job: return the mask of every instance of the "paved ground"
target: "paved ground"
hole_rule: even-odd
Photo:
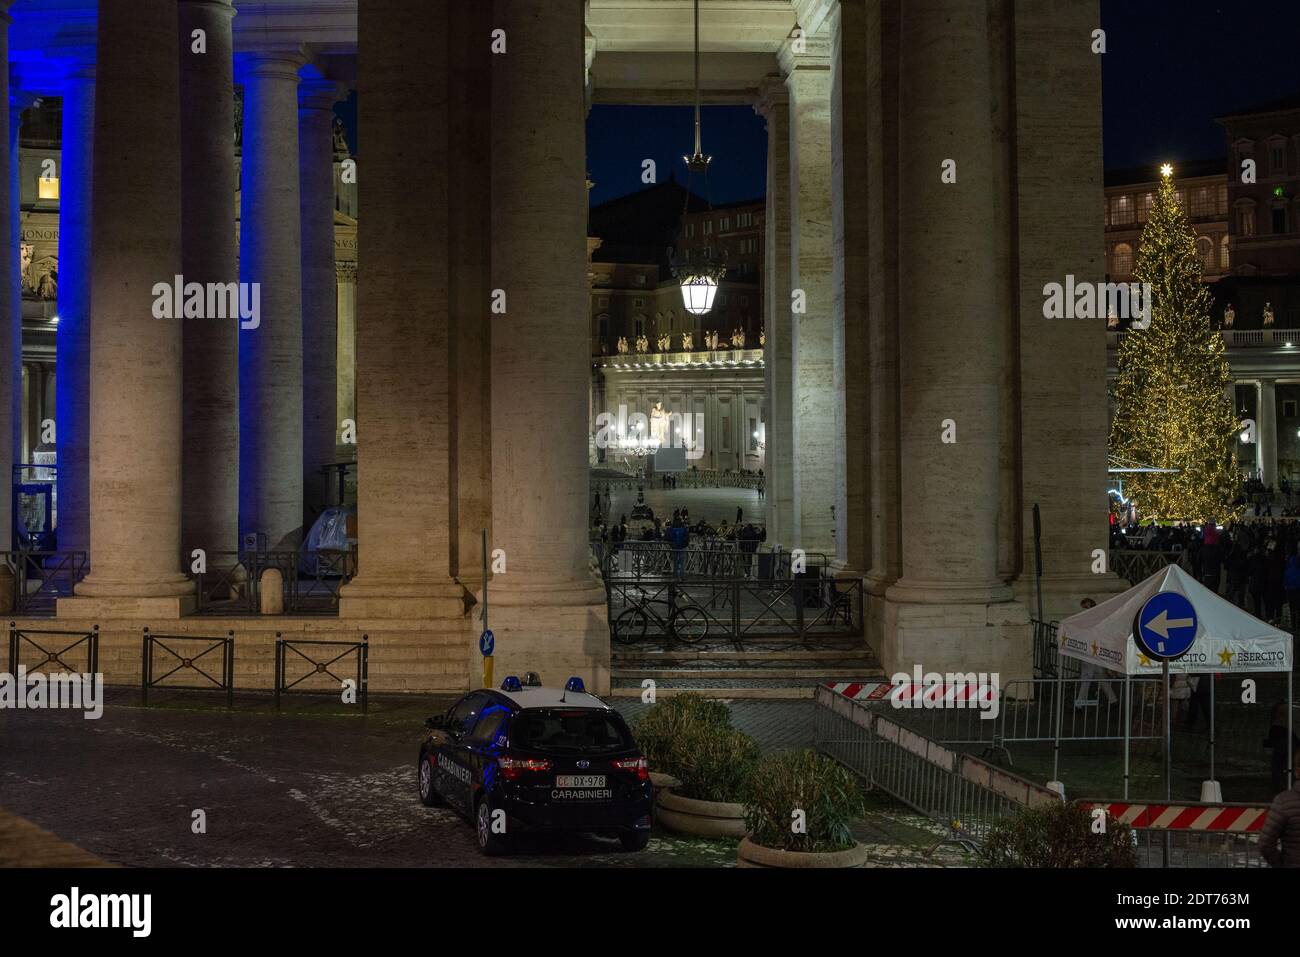
[[[82,851],[111,863],[126,865],[236,866],[481,866],[471,827],[447,809],[424,809],[416,795],[414,765],[424,717],[448,706],[449,699],[375,699],[369,717],[334,715],[303,702],[295,713],[274,715],[264,697],[237,698],[235,711],[189,704],[140,708],[131,693],[111,693],[102,719],[93,722],[67,711],[2,711],[0,720],[0,837],[29,827],[20,817],[58,836],[0,847],[0,865]],[[582,835],[530,839],[522,855],[491,862],[503,866],[732,866],[736,842],[683,839],[658,830],[646,852],[625,854],[614,841]],[[882,808],[857,830],[880,866],[962,863],[959,855],[944,849],[932,857],[924,856],[936,840],[926,823],[892,815]],[[768,749],[808,745],[811,737],[811,702],[734,702],[734,722]],[[632,721],[649,706],[633,701],[620,706]],[[204,811],[207,833],[192,833],[195,810]]]
[[[702,519],[715,526],[722,520],[734,525],[737,507],[743,509],[743,520],[763,522],[763,503],[756,490],[737,488],[682,488],[666,490],[656,486],[644,488],[645,500],[657,516],[669,521],[675,509],[688,508],[693,523]],[[620,515],[628,515],[630,529],[639,530],[642,524],[654,524],[650,522],[633,521],[630,516],[637,500],[637,492],[635,487],[629,489],[617,489],[612,492],[611,520],[617,521]]]

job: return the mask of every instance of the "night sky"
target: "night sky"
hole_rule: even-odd
[[[1300,92],[1300,0],[1101,0],[1102,26],[1107,35],[1107,52],[1103,55],[1104,145],[1107,169],[1224,157],[1226,140],[1214,117]],[[687,107],[631,107],[594,106],[588,120],[588,168],[595,185],[590,195],[593,204],[643,188],[640,178],[642,159],[655,158],[661,181],[673,172],[684,182],[685,171],[681,156],[693,148],[692,110]],[[709,197],[715,205],[765,194],[766,138],[763,121],[750,107],[705,107],[703,122],[704,152],[714,154]]]

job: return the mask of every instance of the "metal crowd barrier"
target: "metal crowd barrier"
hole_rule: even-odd
[[[1088,808],[1103,807],[1116,820],[1129,824],[1132,829],[1140,867],[1217,868],[1254,868],[1266,866],[1259,852],[1259,832],[1263,827],[1268,810],[1267,806],[1244,804],[1214,804],[1187,802],[1176,804],[1139,803],[1081,800],[1076,803]]]
[[[217,551],[206,553],[209,571],[193,574],[197,593],[197,613],[201,615],[258,615],[261,609],[261,579],[264,571],[273,568],[281,572],[284,614],[337,614],[341,588],[356,575],[357,550],[317,552],[315,565],[307,571],[302,571],[304,551],[300,550]]]
[[[648,609],[646,637],[658,640],[668,639],[667,624],[671,604],[697,606],[707,619],[709,640],[722,639],[740,643],[747,639],[791,638],[802,641],[832,637],[860,637],[862,633],[863,584],[860,578],[812,578],[767,582],[751,579],[675,579],[646,581],[606,580],[607,609],[612,635],[619,618],[630,610]]]
[[[1178,564],[1188,571],[1186,551],[1152,551],[1133,549],[1111,549],[1109,553],[1110,570],[1118,576],[1135,585],[1171,564]]]
[[[1011,761],[1010,745],[1017,743],[1043,743],[1057,740],[1058,701],[1060,696],[1060,741],[1065,742],[1110,742],[1162,740],[1163,730],[1159,678],[1132,678],[1014,679],[1001,685],[996,718],[985,718],[986,711],[976,707],[923,707],[919,702],[909,708],[890,709],[895,720],[944,745],[983,745],[985,757],[998,752]]]
[[[14,614],[26,617],[54,617],[58,598],[72,596],[77,583],[86,575],[88,568],[87,552],[82,551],[5,551],[0,553],[14,575]]]
[[[340,695],[345,679],[335,672],[335,666],[349,656],[355,654],[355,687],[363,714],[368,712],[368,635],[363,635],[359,642],[285,639],[277,631],[275,655],[275,710],[280,711],[281,695],[292,694]],[[311,687],[305,683],[317,676],[326,676],[338,683],[334,688]],[[307,670],[290,681],[291,663],[297,663],[300,658]],[[341,650],[336,655],[327,650],[319,659],[301,649],[329,648]]]
[[[145,626],[142,637],[142,660],[141,703],[147,705],[150,688],[166,690],[216,690],[225,692],[227,708],[233,707],[234,647],[234,632],[230,630],[225,637],[182,635],[156,635]],[[173,682],[163,683],[177,673],[200,683],[190,684]],[[193,652],[179,650],[195,643],[204,643]],[[208,669],[216,670],[219,661],[220,678],[210,673]],[[202,660],[216,650],[221,654],[206,661]],[[161,662],[163,670],[159,668],[158,650],[164,653]]]
[[[9,673],[16,676],[19,665],[23,665],[29,674],[41,671],[42,667],[59,664],[70,673],[99,674],[99,625],[94,625],[90,631],[49,630],[18,628],[14,621],[9,621]],[[85,670],[72,667],[64,656],[77,650],[85,655],[86,665]],[[37,657],[24,660],[24,653],[29,647],[38,653]],[[57,647],[61,640],[76,638]]]
[[[970,755],[949,749],[887,718],[878,710],[821,686],[816,689],[814,701],[814,747],[836,760],[863,778],[870,787],[877,787],[947,830],[948,840],[968,845],[979,845],[997,821],[1027,808],[1060,801],[1058,794]]]
[[[664,541],[629,541],[617,545],[607,542],[592,542],[591,547],[605,579],[627,579],[708,578],[756,578],[761,580],[788,579],[794,576],[792,552],[788,550],[774,551],[755,541],[753,551],[741,548],[742,543],[734,540],[707,538],[700,543],[677,551]],[[807,573],[824,574],[830,563],[825,553],[804,552]]]

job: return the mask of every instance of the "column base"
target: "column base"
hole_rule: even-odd
[[[1130,588],[1127,582],[1111,572],[1101,574],[1075,575],[1045,575],[1042,580],[1043,602],[1043,616],[1046,621],[1061,620],[1081,611],[1081,603],[1084,598],[1091,598],[1098,604]],[[1028,608],[1032,617],[1038,618],[1037,587],[1033,573],[1018,578],[1013,584],[1016,598]]]
[[[935,601],[915,602],[900,600],[891,586],[886,597],[872,596],[867,601],[872,610],[867,619],[879,622],[878,643],[873,645],[887,673],[910,672],[919,664],[926,672],[997,672],[1005,679],[1032,676],[1032,632],[1027,608],[1019,601]]]
[[[176,620],[195,613],[198,599],[193,595],[163,596],[94,596],[77,594],[69,597],[56,599],[56,617],[62,619],[83,619],[95,621],[110,619],[151,620]]]
[[[451,619],[464,617],[465,612],[465,590],[451,579],[423,582],[383,582],[359,577],[340,590],[339,617],[351,619]]]
[[[604,588],[593,580],[547,585],[512,585],[503,581],[509,576],[499,576],[490,583],[488,593],[488,626],[494,634],[494,683],[499,684],[507,674],[522,677],[526,671],[538,672],[546,686],[561,686],[570,677],[579,676],[592,694],[607,695],[610,690],[610,637]],[[478,650],[478,638],[483,626],[478,614],[471,616],[470,669],[472,686],[482,679],[482,658]]]

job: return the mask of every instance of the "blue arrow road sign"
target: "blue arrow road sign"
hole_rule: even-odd
[[[1198,617],[1192,603],[1183,595],[1176,592],[1159,592],[1146,601],[1136,617],[1135,640],[1148,656],[1160,660],[1172,660],[1182,657],[1191,648],[1198,630]]]
[[[481,654],[485,657],[493,655],[494,645],[494,636],[492,630],[484,630],[481,635],[479,641],[479,646]]]

